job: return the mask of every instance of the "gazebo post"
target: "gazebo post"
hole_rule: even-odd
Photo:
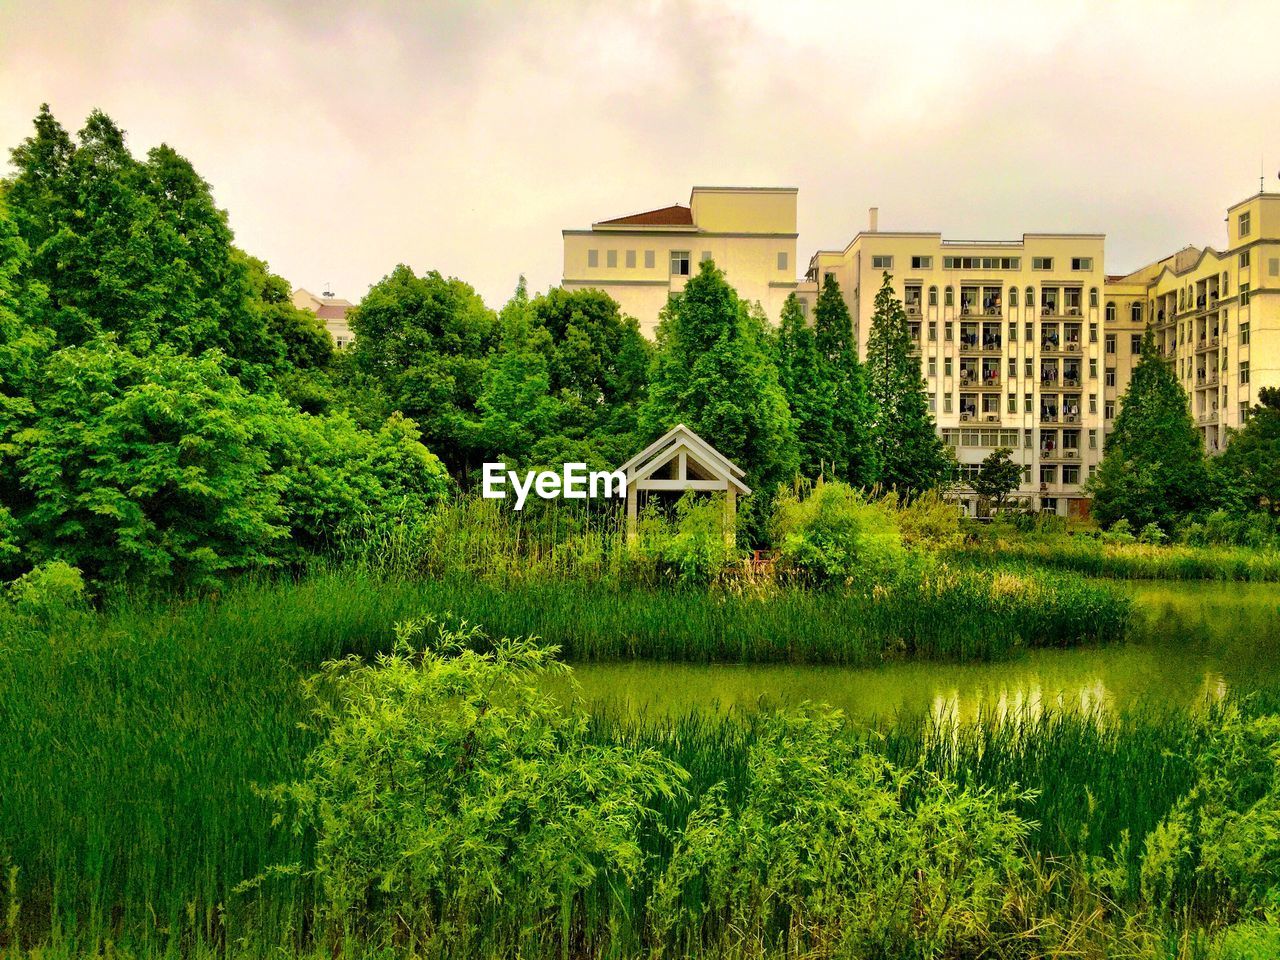
[[[626,533],[628,542],[634,543],[638,536],[638,496],[635,483],[628,483],[627,491],[626,522]]]
[[[724,532],[726,544],[730,550],[734,550],[736,538],[736,491],[732,484],[726,484],[726,492],[724,510]]]

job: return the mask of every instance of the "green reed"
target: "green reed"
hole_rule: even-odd
[[[1023,563],[1100,578],[1280,582],[1280,552],[1245,547],[1129,544],[1117,544],[1084,537],[1059,537],[1051,540],[1003,541],[997,544],[970,546],[951,553],[956,559],[971,559],[989,563]]]

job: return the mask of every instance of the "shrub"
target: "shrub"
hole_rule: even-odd
[[[989,790],[970,791],[921,770],[903,770],[863,749],[845,732],[839,712],[812,710],[774,716],[751,748],[744,780],[731,796],[723,784],[708,790],[678,839],[666,870],[658,880],[649,910],[656,937],[671,955],[699,955],[724,935],[736,947],[768,942],[782,929],[795,938],[787,953],[821,956],[931,956],[960,954],[980,943],[1002,908],[1005,887],[1022,871],[1021,846],[1029,828]]]
[[[1122,517],[1114,522],[1105,532],[1103,537],[1106,542],[1124,544],[1133,543],[1136,539],[1132,532],[1132,528],[1128,519]]]
[[[569,918],[576,898],[603,874],[609,896],[623,897],[644,863],[639,834],[656,798],[675,796],[687,774],[654,751],[590,743],[586,715],[567,710],[546,688],[548,679],[568,676],[568,669],[553,659],[555,651],[530,640],[488,640],[475,629],[436,627],[436,635],[426,646],[417,646],[432,620],[399,625],[395,650],[370,664],[354,658],[329,663],[308,683],[322,740],[305,761],[303,779],[275,790],[278,799],[296,809],[296,828],[315,831],[315,871],[321,884],[320,922],[336,944],[349,933],[403,946],[409,953],[479,955],[485,942],[528,946]],[[568,929],[558,930],[566,954]]]
[[[1138,535],[1137,540],[1139,543],[1151,545],[1161,545],[1167,543],[1169,538],[1163,529],[1155,522],[1151,522],[1144,526]]]
[[[43,563],[6,586],[7,596],[15,611],[21,615],[43,620],[51,620],[64,613],[86,608],[85,583],[80,571],[60,560]]]
[[[958,548],[965,538],[961,530],[961,511],[955,502],[948,501],[938,490],[932,489],[902,503],[898,507],[898,521],[903,542],[908,548],[940,551]]]
[[[773,521],[774,533],[783,564],[815,583],[826,584],[857,582],[863,586],[892,582],[903,572],[907,558],[895,513],[882,503],[870,502],[843,482],[820,483],[803,499],[788,493],[780,494]]]
[[[707,585],[735,558],[735,551],[727,541],[723,497],[699,497],[686,492],[677,503],[674,526],[666,522],[653,523],[646,528],[648,543],[640,551],[655,554],[661,567],[684,585]]]

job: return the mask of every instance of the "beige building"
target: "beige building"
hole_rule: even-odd
[[[564,260],[562,285],[567,289],[597,288],[610,294],[627,314],[636,318],[647,335],[652,336],[661,310],[671,293],[681,291],[700,260],[713,259],[743,299],[760,305],[769,319],[776,322],[787,295],[796,289],[796,188],[770,188],[693,187],[688,206],[675,205],[594,223],[589,229],[563,230]]]
[[[962,477],[972,477],[991,450],[1009,446],[1025,477],[1018,495],[1030,505],[1069,516],[1087,516],[1088,500],[1081,488],[1097,465],[1150,322],[1159,348],[1173,361],[1210,453],[1222,448],[1230,428],[1240,427],[1261,386],[1280,386],[1280,194],[1259,193],[1229,208],[1226,249],[1190,247],[1126,275],[1106,275],[1104,234],[1029,233],[1010,241],[951,241],[936,233],[880,230],[877,209],[871,209],[868,227],[841,249],[815,252],[803,280],[792,280],[788,269],[795,259],[795,189],[695,188],[690,203],[596,224],[588,231],[565,231],[565,286],[604,288],[651,334],[669,293],[681,290],[696,258],[713,257],[743,297],[760,303],[775,322],[788,294],[795,292],[810,312],[826,275],[834,276],[850,309],[861,354],[865,356],[875,297],[886,272],[905,306],[938,428],[960,464]],[[972,490],[962,487],[960,496],[970,510],[976,506]]]
[[[347,315],[354,305],[347,300],[334,297],[331,291],[325,291],[322,295],[318,296],[305,289],[299,288],[293,292],[292,301],[295,307],[311,311],[323,321],[337,348],[344,349],[352,343],[354,338],[347,319]]]

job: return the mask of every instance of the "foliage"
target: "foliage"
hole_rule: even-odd
[[[858,358],[857,344],[848,308],[834,275],[827,275],[815,304],[814,336],[820,377],[830,385],[831,460],[834,464],[833,476],[856,486],[870,486],[879,478],[879,463],[870,433],[872,408],[863,367]]]
[[[348,316],[355,339],[351,362],[354,374],[367,378],[365,382],[382,396],[381,417],[398,410],[421,428],[422,441],[459,477],[486,459],[476,428],[481,393],[490,351],[497,343],[498,329],[495,317],[469,285],[434,271],[418,276],[408,266],[400,265],[375,285]]]
[[[38,566],[6,585],[5,591],[9,602],[18,615],[36,618],[46,622],[51,622],[71,611],[80,610],[86,608],[86,589],[84,580],[79,570],[61,561],[49,561]]]
[[[649,394],[640,411],[639,427],[642,438],[654,439],[681,422],[747,471],[747,485],[766,490],[793,475],[798,465],[793,423],[776,369],[767,354],[763,324],[749,313],[712,260],[704,260],[683,291],[669,301],[657,330],[657,349],[650,378]]]
[[[419,646],[432,621],[411,621],[398,628],[395,650],[368,664],[354,658],[329,663],[306,687],[316,705],[321,741],[305,760],[302,779],[276,792],[297,809],[296,830],[316,833],[315,870],[322,888],[321,919],[332,940],[358,934],[362,942],[398,943],[408,949],[469,955],[481,943],[534,945],[562,923],[563,951],[570,950],[568,920],[576,900],[602,876],[619,898],[646,866],[639,835],[657,797],[671,799],[688,774],[653,751],[590,743],[585,715],[569,712],[546,690],[546,678],[568,674],[550,650],[530,640],[492,640],[486,653],[474,651],[479,631],[438,626],[436,636]]]
[[[1159,545],[1168,542],[1169,538],[1163,529],[1155,522],[1150,522],[1139,533],[1137,537],[1138,542],[1146,544]]]
[[[898,523],[904,546],[913,549],[920,549],[937,552],[958,548],[962,544],[964,536],[961,527],[961,510],[955,502],[948,500],[940,491],[933,489],[901,502],[894,494],[886,496],[886,502],[896,505]]]
[[[933,418],[929,411],[919,357],[915,352],[902,302],[895,297],[890,275],[886,272],[876,298],[867,348],[866,375],[871,403],[873,450],[879,468],[878,479],[885,488],[909,494],[932,488],[941,481],[948,465],[944,447],[937,433]]]
[[[1269,511],[1273,517],[1280,516],[1280,388],[1265,388],[1259,389],[1259,403],[1251,410],[1249,418],[1243,428],[1232,433],[1224,453],[1210,461],[1214,490],[1225,491],[1225,499],[1239,511]]]
[[[780,386],[786,396],[795,430],[801,476],[815,478],[835,468],[837,453],[833,419],[834,405],[834,386],[824,374],[824,365],[820,361],[813,330],[806,321],[800,300],[792,293],[782,307],[778,329],[772,339]]]
[[[1145,897],[1164,909],[1231,916],[1280,907],[1280,716],[1250,717],[1233,708],[1220,723],[1215,723],[1193,763],[1197,781],[1146,841],[1146,854],[1142,867],[1142,887]]]
[[[669,569],[679,584],[705,586],[713,582],[736,558],[736,550],[729,544],[733,530],[726,528],[727,521],[723,496],[698,497],[691,491],[681,497],[675,507],[675,525],[653,524],[652,518],[645,518],[646,536],[642,537],[639,551],[651,553],[658,561],[659,576]]]
[[[920,770],[901,770],[881,757],[865,753],[844,733],[839,713],[816,710],[772,718],[751,748],[745,780],[730,799],[723,784],[710,788],[689,818],[649,906],[660,941],[680,954],[697,955],[729,934],[729,944],[772,943],[785,930],[789,953],[860,956],[896,943],[895,956],[932,957],[984,943],[1001,911],[1006,886],[1016,883],[1023,867],[1019,848],[1029,829],[992,791],[968,791]]]
[[[997,513],[1001,510],[1007,497],[1018,488],[1022,481],[1023,473],[1022,466],[1013,460],[1011,448],[1000,448],[991,452],[981,463],[978,475],[973,482],[973,487],[976,494],[993,502]]]
[[[1152,330],[1147,328],[1142,353],[1121,401],[1113,432],[1107,436],[1103,461],[1087,485],[1094,497],[1093,512],[1100,522],[1107,526],[1124,517],[1138,530],[1155,521],[1168,534],[1180,518],[1200,506],[1207,492],[1208,476],[1201,437],[1192,420],[1187,397],[1171,364],[1156,347]]]
[[[818,483],[804,498],[791,494],[780,495],[775,508],[773,529],[782,562],[816,584],[857,584],[864,587],[893,582],[905,569],[906,555],[894,512],[883,504],[870,501],[843,482]]]

